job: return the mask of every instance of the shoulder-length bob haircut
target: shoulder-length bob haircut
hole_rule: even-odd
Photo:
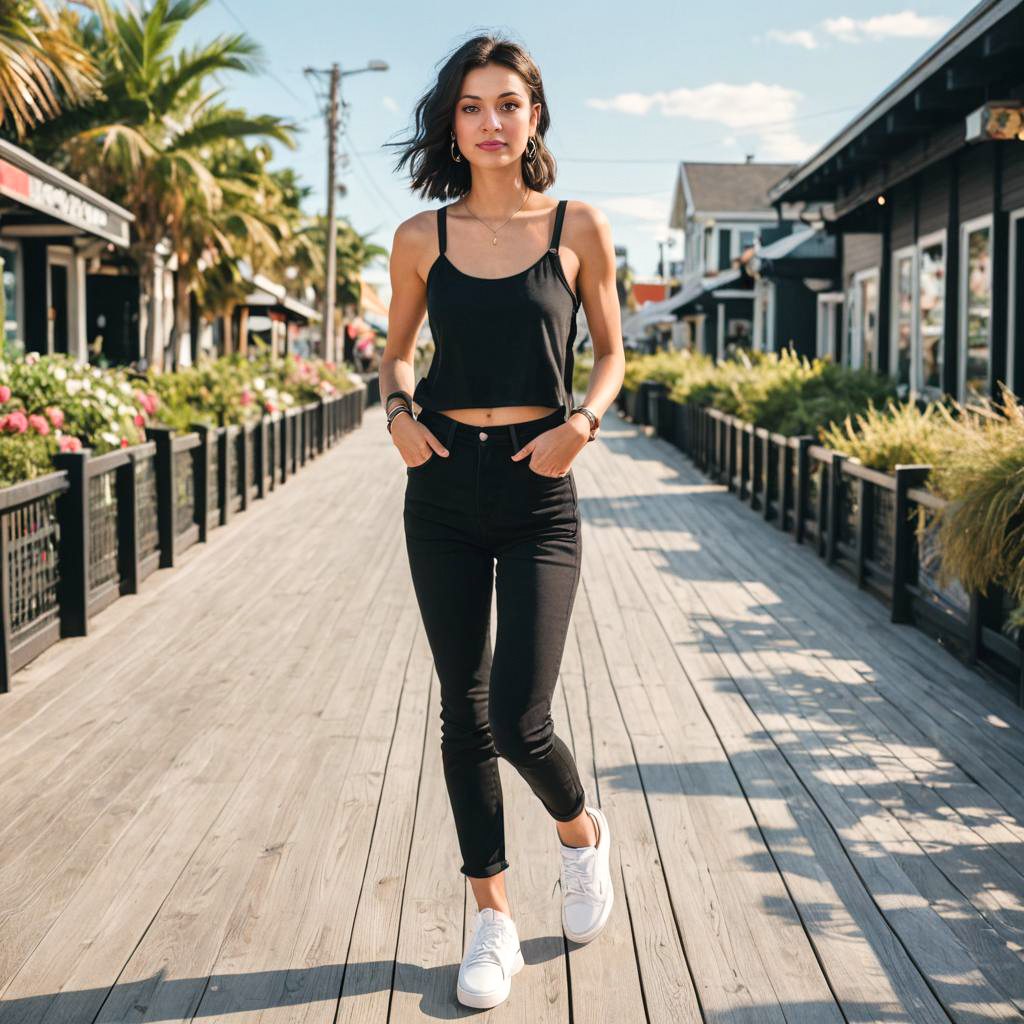
[[[471,174],[468,161],[455,162],[451,153],[451,137],[455,106],[461,91],[464,77],[470,70],[490,64],[501,64],[519,75],[527,87],[530,105],[539,102],[541,106],[535,137],[536,149],[531,160],[524,151],[521,161],[524,182],[532,189],[543,191],[551,187],[555,179],[555,160],[543,141],[550,122],[540,72],[532,58],[523,47],[512,41],[487,34],[474,37],[459,46],[444,63],[438,74],[436,82],[418,101],[415,111],[415,131],[412,136],[398,142],[386,144],[404,147],[394,170],[399,172],[407,162],[411,176],[410,189],[429,199],[458,198],[468,193],[471,186]]]

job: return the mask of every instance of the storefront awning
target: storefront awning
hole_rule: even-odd
[[[252,307],[261,307],[276,308],[308,322],[315,322],[321,319],[320,313],[312,307],[289,295],[283,286],[260,274],[253,274],[247,279],[255,289],[245,298],[245,305]]]
[[[0,195],[14,204],[3,203],[2,221],[6,234],[28,233],[17,229],[56,222],[75,229],[74,233],[93,235],[123,247],[129,244],[130,225],[134,219],[133,214],[11,143],[0,139]]]

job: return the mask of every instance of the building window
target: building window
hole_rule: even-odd
[[[890,372],[896,381],[898,396],[902,399],[907,398],[912,388],[916,387],[916,382],[912,380],[912,368],[914,364],[916,300],[916,247],[912,246],[894,252],[892,264],[893,285],[892,304],[892,343]]]
[[[727,228],[719,228],[718,237],[718,270],[724,270],[729,269],[732,264],[732,254],[731,250],[732,236],[732,232]]]
[[[917,305],[919,350],[916,354],[916,382],[922,392],[940,392],[942,383],[945,271],[945,230],[918,240],[918,301]]]
[[[828,358],[835,362],[839,362],[840,354],[839,349],[840,331],[842,322],[843,293],[839,292],[818,293],[817,305],[816,356],[821,359]]]
[[[991,262],[992,228],[991,215],[964,223],[961,227],[961,258],[959,348],[959,397],[962,402],[976,403],[989,392],[989,380],[991,361],[992,266]]]
[[[854,368],[864,368],[877,369],[878,310],[879,302],[879,268],[870,268],[854,275],[852,289],[853,310],[850,319],[850,365]]]
[[[1010,217],[1009,302],[1007,365],[1006,383],[1014,389],[1015,373],[1019,369],[1015,365],[1016,350],[1024,347],[1024,286],[1021,279],[1024,274],[1024,207],[1014,212]],[[1023,352],[1020,359],[1024,359]]]
[[[6,342],[21,340],[22,291],[23,282],[20,265],[20,252],[16,245],[2,244],[0,248],[0,259],[2,263],[3,301],[3,336]]]
[[[754,308],[754,348],[759,351],[774,352],[774,283],[763,278],[758,280],[755,287]]]

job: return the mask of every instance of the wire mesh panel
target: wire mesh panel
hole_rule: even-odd
[[[871,557],[882,572],[891,575],[894,568],[893,542],[895,523],[895,493],[883,487],[874,486],[872,517],[873,523],[871,534]]]
[[[56,507],[57,495],[48,495],[2,514],[8,556],[5,578],[8,589],[12,639],[18,639],[19,633],[32,632],[59,617],[58,595],[57,591],[59,574],[58,553],[60,538]]]
[[[217,522],[217,513],[219,509],[219,481],[220,449],[216,432],[211,432],[211,442],[207,445],[208,455],[207,484],[207,497],[208,519]]]
[[[154,458],[150,456],[139,460],[136,466],[136,502],[138,521],[138,556],[141,560],[159,550],[158,507],[156,479],[154,465]]]
[[[116,477],[118,470],[112,470],[91,476],[88,482],[89,529],[88,551],[89,565],[89,584],[92,589],[97,589],[119,579],[118,560],[118,511]]]
[[[181,535],[195,523],[195,478],[193,453],[196,449],[180,449],[173,452],[175,489],[174,508],[175,533]]]
[[[939,561],[938,526],[933,512],[928,511],[924,528],[918,532],[918,581],[923,594],[931,600],[951,606],[966,615],[970,610],[970,597],[958,580],[953,579],[945,588],[939,584]]]
[[[859,489],[857,479],[842,473],[838,483],[838,500],[840,501],[838,539],[839,543],[851,552],[857,547],[857,533],[860,515]]]

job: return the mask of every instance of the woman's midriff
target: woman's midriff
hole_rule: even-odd
[[[438,411],[450,418],[469,425],[482,427],[491,426],[501,426],[511,423],[516,423],[545,416],[555,411],[559,407],[529,406],[505,406],[493,408],[463,408]]]

